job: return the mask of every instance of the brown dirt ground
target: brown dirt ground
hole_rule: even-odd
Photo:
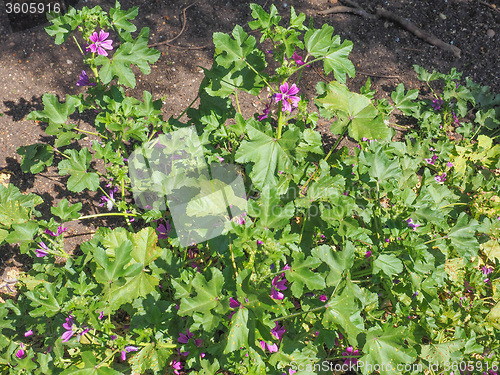
[[[288,19],[290,6],[312,18],[317,28],[326,22],[332,25],[341,38],[353,41],[354,48],[350,56],[357,69],[356,78],[348,81],[350,88],[357,91],[370,76],[378,98],[389,97],[391,91],[401,82],[409,89],[425,89],[416,78],[412,65],[416,64],[446,73],[454,66],[478,83],[491,86],[494,91],[500,92],[499,68],[500,52],[500,0],[359,0],[360,5],[371,11],[380,6],[406,18],[445,41],[462,49],[462,58],[456,58],[451,54],[421,40],[398,25],[388,21],[365,19],[353,14],[334,14],[322,16],[318,12],[343,3],[336,0],[253,0],[268,10],[271,3],[276,5],[281,15]],[[25,120],[29,111],[42,109],[41,98],[45,92],[55,93],[61,98],[85,90],[75,86],[79,74],[84,67],[79,52],[73,40],[58,47],[42,28],[48,24],[31,27],[38,20],[18,18],[9,20],[6,16],[4,5],[0,0],[0,35],[7,35],[0,40],[0,168],[10,173],[0,174],[0,178],[7,178],[24,192],[33,192],[42,196],[44,200],[41,210],[45,218],[50,218],[50,208],[66,197],[73,203],[83,201],[85,214],[99,213],[99,193],[71,194],[64,189],[65,177],[60,177],[54,167],[38,175],[22,174],[20,167],[21,158],[15,150],[20,146],[52,140],[43,133],[44,125]],[[187,22],[182,34],[169,45],[160,45],[161,57],[148,76],[139,76],[137,88],[130,93],[140,98],[144,89],[150,91],[155,99],[165,96],[163,111],[164,118],[179,115],[196,96],[198,87],[203,77],[201,67],[210,69],[213,53],[212,34],[217,31],[230,32],[237,23],[249,31],[247,24],[251,17],[248,0],[199,0],[186,11]],[[139,5],[139,15],[136,21],[137,28],[148,26],[151,30],[151,44],[175,38],[181,31],[183,24],[183,10],[194,0],[122,0],[122,10]],[[73,222],[68,224],[70,229],[65,235],[68,250],[73,249],[99,226],[126,223],[96,220],[92,222]],[[316,65],[302,76],[301,89],[308,98],[313,98],[317,81],[332,79],[323,77]],[[17,246],[4,245],[0,250],[0,258],[7,265],[29,264],[28,258],[19,257]],[[249,97],[241,101],[243,111],[248,117],[264,108],[265,94],[261,98]],[[100,5],[107,10],[115,1],[84,0],[77,3],[76,7]],[[320,123],[320,129],[324,135],[326,144],[331,144],[332,138],[328,133],[328,124]],[[88,145],[89,139],[81,142],[82,147]]]

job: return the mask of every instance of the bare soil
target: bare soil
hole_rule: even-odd
[[[353,41],[354,48],[350,56],[357,69],[356,77],[348,81],[348,86],[356,92],[370,77],[378,98],[388,97],[400,82],[408,89],[427,90],[417,79],[412,66],[417,64],[429,69],[448,73],[453,66],[476,82],[491,86],[493,91],[500,92],[499,68],[500,54],[500,0],[358,0],[359,5],[373,13],[377,7],[382,7],[409,20],[422,29],[461,49],[461,58],[429,44],[393,22],[376,19],[366,19],[354,14],[331,14],[325,16],[317,13],[335,6],[349,4],[335,0],[198,0],[183,13],[183,9],[192,4],[193,0],[121,0],[122,9],[139,6],[139,15],[135,22],[138,28],[147,27],[151,29],[151,43],[166,41],[178,36],[173,42],[155,47],[162,52],[160,60],[152,66],[151,75],[139,76],[137,88],[128,91],[140,99],[143,89],[152,92],[154,99],[165,97],[163,110],[164,118],[179,115],[196,96],[199,85],[203,77],[202,68],[210,68],[214,51],[212,37],[213,32],[230,32],[237,23],[249,31],[247,23],[251,18],[249,2],[258,3],[268,10],[271,4],[275,4],[286,20],[292,7],[312,18],[316,27],[326,22],[332,25],[341,38]],[[25,120],[30,111],[42,109],[41,98],[45,92],[55,93],[62,100],[67,94],[79,94],[85,90],[75,85],[79,74],[84,68],[79,50],[72,40],[58,47],[46,32],[39,18],[29,17],[7,18],[4,5],[0,0],[0,35],[5,35],[0,41],[0,182],[9,180],[24,192],[33,192],[43,197],[44,201],[40,209],[46,219],[50,218],[50,208],[66,197],[72,204],[80,201],[84,204],[83,215],[101,212],[98,193],[72,194],[65,189],[65,177],[59,176],[55,167],[37,175],[22,173],[20,166],[21,157],[16,152],[17,147],[53,140],[44,133],[44,124]],[[67,250],[74,250],[79,243],[90,238],[95,228],[105,225],[126,225],[120,221],[95,220],[68,223],[70,230],[65,233]],[[334,79],[322,75],[318,66],[313,66],[305,72],[301,80],[301,91],[312,99],[317,81]],[[7,265],[19,266],[29,264],[29,258],[20,257],[16,246],[5,245],[0,248],[0,258]],[[243,111],[248,117],[265,107],[265,94],[262,98],[248,97],[241,101]],[[107,10],[114,5],[114,1],[84,0],[75,4],[77,8],[99,5]],[[320,123],[320,131],[324,134],[326,146],[335,139],[329,133],[329,124]],[[80,142],[82,147],[89,145],[88,139]]]

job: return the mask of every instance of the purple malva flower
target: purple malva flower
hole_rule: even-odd
[[[178,342],[185,344],[188,343],[189,339],[193,337],[193,333],[190,332],[189,329],[186,329],[186,334],[180,333],[179,335]]]
[[[483,274],[486,275],[487,275],[493,272],[494,269],[490,267],[486,266],[483,266],[481,269]]]
[[[40,243],[41,248],[35,250],[36,256],[39,257],[43,257],[47,255],[49,251],[49,249],[42,240]]]
[[[113,50],[112,44],[113,40],[106,40],[110,34],[101,29],[98,35],[95,31],[90,37],[90,39],[93,43],[89,45],[88,49],[95,54],[97,52],[99,55],[108,56],[107,50]]]
[[[281,341],[282,338],[286,330],[284,327],[280,327],[278,323],[279,322],[275,322],[275,327],[271,330],[271,334],[277,339]]]
[[[431,107],[435,110],[433,111],[437,111],[441,110],[441,106],[442,106],[444,102],[441,97],[440,97],[433,100],[432,99]]]
[[[322,294],[319,298],[321,302],[325,302],[329,299],[328,298],[326,295]]]
[[[297,371],[298,370],[289,369],[288,374],[288,375],[292,375],[296,373]],[[282,375],[287,375],[286,372],[283,372]]]
[[[293,107],[297,107],[300,100],[300,97],[294,95],[299,92],[299,88],[293,83],[290,87],[286,81],[280,88],[281,93],[277,93],[274,97],[275,103],[282,101],[282,111],[287,111],[291,112]]]
[[[24,344],[22,343],[20,344],[21,348],[16,352],[16,357],[20,359],[24,358],[26,354],[24,350]]]
[[[74,333],[73,326],[73,316],[71,315],[70,314],[68,318],[66,318],[66,323],[63,324],[63,328],[67,329],[66,330],[66,331],[61,337],[63,342],[66,342],[70,340]]]
[[[261,340],[260,343],[261,346],[264,351],[265,351],[266,345],[269,352],[273,353],[278,351],[278,349],[277,345],[273,343],[271,344],[264,342],[266,341]]]
[[[448,168],[452,168],[453,167],[453,163],[449,162],[447,162],[447,166]]]
[[[33,330],[29,329],[31,330],[29,330],[26,332],[25,332],[24,336],[27,337],[31,336],[32,334],[33,336]]]
[[[180,374],[179,369],[180,371],[183,367],[183,364],[182,366],[181,362],[174,360],[172,363],[172,368],[174,369],[174,373],[177,375],[179,375]]]
[[[439,157],[435,154],[430,158],[426,158],[425,160],[428,164],[433,165],[435,164],[435,162],[438,158]]]
[[[178,347],[177,350],[177,351],[180,356],[188,357],[186,356],[188,356],[190,352],[189,351],[183,352],[182,353]]]
[[[229,302],[230,300],[229,304],[230,308],[236,309],[234,308],[239,308],[241,305],[238,300],[231,297],[230,296]]]
[[[100,311],[99,314],[98,319],[101,320],[104,318],[104,311]]]
[[[348,365],[355,364],[359,361],[355,358],[351,358],[354,356],[359,356],[359,351],[358,349],[354,350],[352,346],[349,346],[346,350],[346,352],[342,352],[342,356],[347,358],[344,362],[344,364]]]
[[[365,258],[367,259],[371,257],[372,253],[372,252],[373,251],[369,250],[365,252]]]
[[[65,227],[64,228],[62,224],[57,228],[57,232],[55,233],[52,231],[48,229],[45,230],[45,233],[50,235],[54,237],[57,237],[67,230],[68,228]]]
[[[168,218],[166,221],[165,219],[165,225],[163,224],[158,225],[157,229],[158,233],[158,239],[164,239],[168,238],[169,235],[172,228],[170,223],[169,222]]]
[[[115,186],[115,188],[109,190],[109,198],[105,195],[101,197],[102,202],[98,205],[101,207],[105,205],[105,203],[108,210],[109,211],[111,211],[115,203],[115,199],[114,194],[115,193],[118,191],[118,187]]]
[[[270,106],[265,106],[267,107],[263,110],[263,114],[258,116],[258,120],[261,121],[265,119],[269,116],[270,110]]]
[[[140,350],[136,347],[132,346],[128,346],[124,348],[125,349],[121,351],[121,357],[122,361],[125,361],[126,359],[126,354],[132,352],[134,352]]]
[[[271,298],[281,300],[284,298],[284,294],[280,292],[287,289],[286,285],[287,281],[285,277],[282,280],[282,276],[275,276],[272,281],[271,296]]]
[[[304,63],[302,56],[298,55],[295,51],[292,56],[292,58],[295,62],[296,64],[300,66],[305,65],[305,61]],[[310,67],[310,65],[307,65],[307,67]]]
[[[406,220],[408,224],[408,226],[414,230],[415,232],[417,227],[420,227],[420,224],[415,223],[410,217],[408,220]]]
[[[83,69],[82,72],[79,76],[79,80],[77,81],[76,86],[96,86],[96,83],[94,82],[90,82],[90,80],[87,74]]]
[[[445,173],[441,174],[443,175],[436,175],[434,178],[439,184],[443,184],[446,180],[446,178],[447,174]]]

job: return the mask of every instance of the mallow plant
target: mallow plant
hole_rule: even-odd
[[[430,98],[399,84],[389,99],[376,99],[369,81],[355,94],[345,83],[356,74],[349,56],[353,43],[341,39],[327,23],[319,29],[291,7],[289,17],[283,20],[273,4],[268,12],[255,3],[250,6],[253,19],[245,28],[238,24],[230,34],[214,33],[215,52],[212,67],[206,70],[196,100],[177,117],[162,118],[162,101],[148,92],[136,93],[135,66],[146,75],[161,54],[148,46],[149,28],[138,30],[132,22],[139,9],[122,10],[118,2],[108,13],[98,6],[51,15],[47,31],[59,45],[70,40],[78,44],[84,64],[74,84],[85,90],[62,100],[49,92],[42,97],[44,109],[32,112],[27,119],[39,122],[53,141],[20,147],[23,172],[35,174],[55,166],[70,194],[43,216],[37,209],[43,199],[35,194],[24,194],[15,186],[0,187],[0,244],[19,244],[20,252],[31,256],[33,264],[19,278],[16,295],[0,307],[0,368],[4,374],[179,374],[183,373],[286,374],[330,373],[334,370],[349,370],[364,374],[478,373],[496,374],[498,367],[500,313],[498,271],[500,254],[499,97],[453,70],[447,75],[415,67],[418,77],[432,89]],[[87,223],[96,217],[115,217],[116,228],[100,227],[91,238],[69,254],[64,246],[66,223],[79,219]],[[318,82],[314,98],[307,97],[300,78],[311,69],[322,69],[329,82]],[[216,170],[237,165],[244,190],[243,200]],[[225,214],[217,236],[190,224],[211,220],[222,205]],[[181,190],[196,197],[207,191],[220,199],[200,199],[173,206],[167,197]],[[326,149],[316,125],[320,117],[328,121],[338,141]],[[264,98],[257,114],[244,114],[239,104],[250,94]],[[98,214],[86,214],[79,199],[81,193],[96,192]],[[187,129],[195,129],[184,151],[169,147],[189,138],[174,138]],[[409,117],[415,126],[406,128],[393,122],[396,114]],[[193,174],[203,164],[210,165],[210,176]],[[348,136],[355,148],[339,148],[340,141]],[[91,136],[91,147],[81,147],[80,139]],[[399,141],[393,140],[397,130],[402,133]],[[188,152],[204,158],[186,158]],[[193,237],[180,238],[182,230]],[[155,196],[151,205],[147,193]]]

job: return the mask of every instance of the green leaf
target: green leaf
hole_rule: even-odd
[[[358,334],[364,331],[364,326],[363,319],[360,314],[360,309],[354,297],[344,290],[341,295],[333,298],[327,303],[327,308],[323,317],[322,322],[323,326],[328,329],[336,329],[341,328],[341,331],[348,340],[351,345],[355,347],[358,346]]]
[[[86,188],[92,191],[96,190],[99,185],[99,178],[97,174],[93,172],[90,173],[87,171],[90,166],[90,161],[92,160],[92,156],[86,147],[78,152],[74,149],[66,150],[64,154],[70,157],[69,159],[65,159],[60,162],[58,166],[60,176],[70,174],[67,184],[68,190],[75,192],[80,192]]]
[[[390,181],[390,179],[397,178],[401,175],[401,170],[397,159],[388,157],[383,150],[382,145],[376,149],[375,153],[366,152],[362,152],[360,156],[360,160],[364,165],[369,166],[369,173],[372,178],[380,183]]]
[[[60,312],[62,303],[67,294],[67,290],[63,289],[58,293],[56,298],[56,293],[54,284],[43,282],[43,288],[38,288],[34,291],[30,291],[26,292],[26,296],[32,301],[32,306],[37,308],[32,309],[29,314],[33,317],[45,316],[49,318],[55,315]]]
[[[396,107],[400,110],[406,115],[410,116],[418,111],[418,104],[411,101],[417,99],[419,92],[417,89],[409,90],[405,95],[404,90],[404,85],[405,84],[401,83],[397,86],[396,90],[391,93],[391,97]]]
[[[119,35],[127,41],[131,41],[130,33],[136,31],[137,27],[129,21],[135,19],[138,14],[138,7],[133,7],[129,9],[125,10],[121,10],[120,3],[117,2],[115,8],[111,8],[109,12],[110,17],[112,22],[117,29]]]
[[[81,355],[84,365],[83,363],[84,368],[78,367],[74,365],[61,373],[61,375],[114,375],[118,375],[123,374],[109,367],[98,367],[98,359],[95,354],[89,351],[84,351]]]
[[[434,70],[431,74],[428,71],[421,67],[417,65],[413,65],[414,70],[417,74],[418,79],[425,82],[429,82],[440,78],[440,74],[435,71]]]
[[[96,280],[104,284],[108,283],[117,282],[120,278],[129,274],[131,270],[127,266],[130,262],[132,258],[133,243],[129,240],[125,240],[119,247],[115,249],[115,256],[114,261],[111,261],[105,251],[101,248],[97,248],[94,254],[95,260],[96,262],[101,268],[95,271]]]
[[[65,198],[58,203],[60,204],[56,207],[51,207],[51,214],[58,216],[61,220],[63,222],[69,221],[81,217],[79,212],[82,208],[82,203],[79,202],[70,206],[67,199]]]
[[[150,265],[152,261],[158,258],[164,252],[161,248],[157,246],[157,240],[158,238],[156,232],[153,228],[149,227],[143,229],[138,233],[133,234],[133,243],[132,258],[137,262],[142,264],[143,268]]]
[[[248,323],[248,309],[244,308],[239,308],[233,316],[232,316],[227,338],[227,342],[224,350],[224,354],[226,354],[238,350],[242,347],[248,347],[248,336],[249,332]]]
[[[286,271],[286,277],[288,282],[292,283],[291,288],[292,294],[299,299],[303,293],[303,288],[305,284],[309,290],[321,290],[326,287],[325,280],[321,275],[310,270],[318,267],[322,261],[314,256],[310,256],[304,259],[305,255],[302,253],[298,253],[295,257],[290,269]]]
[[[448,237],[453,245],[460,256],[467,258],[477,255],[477,251],[479,250],[479,244],[475,236],[477,229],[479,225],[477,221],[473,218],[469,223],[466,213],[462,212],[458,218],[455,225],[448,233]]]
[[[353,78],[355,74],[355,69],[353,63],[347,58],[353,47],[352,42],[346,40],[340,44],[340,35],[333,36],[333,27],[324,23],[321,29],[310,29],[305,33],[304,40],[306,50],[315,58],[324,57],[323,61],[325,73],[328,74],[333,71],[336,80],[342,83],[346,83],[346,74]]]
[[[26,195],[21,193],[17,187],[11,184],[6,187],[0,183],[0,226],[10,228],[12,224],[19,224],[24,223],[31,219],[32,212],[37,205],[43,203],[43,199],[35,194],[31,193]]]
[[[244,141],[236,152],[236,161],[239,163],[253,162],[254,164],[250,175],[255,186],[262,190],[264,186],[276,186],[277,182],[277,172],[282,171],[284,172],[293,168],[293,159],[292,152],[296,144],[299,133],[299,129],[287,130],[279,140],[267,134],[268,132],[254,119],[250,119],[247,123],[247,132],[249,137],[249,141]]]
[[[99,71],[99,77],[104,84],[107,84],[116,77],[118,78],[118,83],[135,89],[136,84],[135,75],[132,70],[131,65],[135,65],[145,74],[150,74],[150,64],[155,63],[160,56],[160,52],[147,46],[149,38],[149,28],[144,27],[135,40],[121,44],[114,54],[112,60],[105,56],[99,55],[95,60],[97,66],[102,66]]]
[[[236,25],[232,32],[233,39],[229,34],[217,32],[213,34],[213,39],[217,54],[216,61],[225,68],[229,68],[234,63],[236,63],[236,67],[240,67],[245,65],[245,60],[247,56],[254,52],[256,41],[254,37],[245,32],[242,26]]]
[[[147,343],[134,357],[129,360],[134,373],[145,374],[148,370],[152,370],[156,374],[163,373],[168,364],[167,360],[171,356],[172,348],[167,347],[169,346],[173,347],[175,345],[164,345],[164,347],[157,343]]]
[[[180,316],[193,315],[196,311],[205,314],[211,314],[210,310],[211,310],[218,306],[220,302],[218,300],[220,296],[224,282],[224,278],[221,272],[215,268],[211,268],[212,277],[208,283],[205,278],[201,273],[197,273],[195,277],[192,281],[192,285],[197,294],[195,297],[183,298],[180,305],[179,312]]]
[[[12,224],[13,231],[9,233],[5,240],[9,243],[32,241],[39,228],[38,224],[34,221],[24,223],[20,224]]]
[[[270,12],[271,13],[267,13],[260,5],[252,3],[250,6],[252,13],[251,14],[255,21],[250,21],[248,24],[252,30],[259,29],[265,30],[269,29],[273,26],[277,26],[281,18],[278,13],[278,11],[275,5],[271,3]]]
[[[81,100],[75,96],[67,95],[65,103],[60,103],[54,94],[46,93],[42,96],[42,101],[44,105],[44,109],[41,111],[33,111],[27,116],[27,120],[31,120],[48,122],[50,126],[46,129],[46,133],[50,135],[56,135],[61,131],[60,127],[67,121],[69,117],[81,103]]]
[[[27,146],[22,146],[17,149],[18,154],[22,155],[21,168],[24,173],[30,173],[34,174],[42,172],[46,166],[48,167],[52,165],[54,155],[52,146],[45,144],[35,144]]]
[[[281,229],[285,227],[289,222],[295,211],[294,202],[290,202],[285,205],[280,205],[281,201],[276,189],[268,186],[264,186],[261,196],[257,201],[252,200],[248,201],[248,213],[250,216],[258,218],[258,223],[265,228]]]
[[[498,239],[491,239],[486,242],[480,245],[481,250],[482,250],[487,257],[487,258],[493,262],[495,262],[495,259],[500,260],[500,243]]]
[[[346,245],[342,251],[335,251],[331,246],[325,245],[320,246],[312,250],[311,254],[320,259],[329,266],[330,272],[326,279],[326,286],[337,286],[341,279],[344,272],[352,268],[354,262],[355,250],[353,244],[349,241],[347,241]]]
[[[367,375],[373,373],[368,368],[380,367],[380,375],[388,374],[393,375],[394,371],[387,368],[387,364],[391,364],[393,369],[399,364],[414,363],[417,359],[415,350],[405,346],[404,341],[408,334],[406,327],[397,327],[387,326],[383,329],[379,327],[374,327],[368,330],[365,344],[363,347],[363,353],[367,353],[359,359],[366,365],[363,368],[363,374]]]
[[[438,364],[442,365],[450,361],[451,354],[458,351],[464,347],[465,340],[455,340],[446,342],[434,344],[422,345],[422,349],[420,357],[426,361],[431,364]]]
[[[326,118],[338,117],[338,123],[332,126],[332,132],[338,134],[342,133],[343,129],[348,126],[349,135],[358,141],[365,137],[369,139],[386,139],[390,134],[389,128],[385,125],[383,118],[368,98],[362,95],[350,92],[346,86],[338,82],[332,81],[328,85],[320,81],[316,87],[318,92],[318,98],[314,100],[320,111],[320,115]]]
[[[397,274],[401,273],[403,270],[403,264],[401,260],[397,258],[394,254],[380,254],[377,258],[373,263],[373,273],[376,274],[381,271],[385,274],[390,277]]]

